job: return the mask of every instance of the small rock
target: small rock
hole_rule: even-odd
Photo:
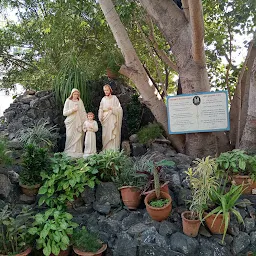
[[[242,251],[249,246],[250,242],[250,237],[247,233],[243,232],[240,232],[238,236],[234,238],[233,244],[233,248],[232,248],[234,255],[236,255],[240,252]]]
[[[122,141],[121,146],[121,148],[127,156],[130,156],[131,154],[131,149],[129,141]]]
[[[210,232],[206,229],[204,225],[201,225],[199,229],[199,234],[203,236],[208,237],[208,238],[212,236]]]
[[[255,219],[251,218],[245,218],[245,220],[244,220],[246,232],[249,233],[254,230],[255,230]]]
[[[137,143],[138,142],[138,138],[137,134],[133,134],[129,137],[129,141],[132,143]]]
[[[106,204],[102,204],[95,202],[93,204],[94,211],[95,210],[100,213],[103,214],[107,215],[107,213],[108,215],[111,209],[110,203],[108,202],[104,203]]]
[[[24,194],[23,194],[21,195],[20,196],[20,201],[21,201],[27,204],[33,204],[35,202],[36,198],[35,196],[28,196]]]

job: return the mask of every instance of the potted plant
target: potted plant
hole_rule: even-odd
[[[146,196],[152,192],[153,192],[154,188],[154,173],[152,168],[149,168],[155,156],[155,154],[145,154],[145,155],[133,159],[134,164],[134,168],[137,174],[143,176],[144,176],[144,185],[143,185],[141,194]],[[160,190],[164,192],[169,194],[169,190],[168,186],[169,182],[165,177],[162,167],[158,167],[158,174],[160,185]]]
[[[44,212],[43,214],[41,213],[36,214],[35,219],[29,231],[30,234],[33,235],[36,242],[36,249],[43,249],[43,255],[48,256],[52,254],[57,255],[61,254],[63,256],[68,256],[69,252],[68,248],[70,244],[70,237],[73,233],[73,229],[79,225],[71,221],[73,217],[72,215],[66,212],[62,212],[60,207],[56,208],[51,208]]]
[[[39,200],[39,206],[45,203],[47,205],[51,207],[61,206],[65,208],[68,202],[71,202],[83,192],[86,186],[93,188],[99,182],[97,178],[98,170],[92,167],[83,159],[76,159],[68,157],[64,154],[60,153],[56,153],[52,159],[52,172],[41,172],[42,179],[44,183],[39,190],[39,194],[42,195]]]
[[[229,176],[232,181],[232,183],[238,185],[243,184],[244,188],[243,193],[246,194],[250,194],[252,193],[252,189],[256,188],[256,157],[254,156],[248,155],[245,151],[237,149],[228,152],[222,153],[220,155],[216,160],[218,164],[218,168],[223,171],[223,173]]]
[[[155,190],[146,196],[144,201],[148,212],[152,219],[156,220],[157,221],[161,221],[167,219],[171,211],[172,207],[172,199],[170,195],[160,190],[159,171],[161,170],[163,166],[174,166],[175,163],[172,161],[163,160],[158,162],[150,161],[148,163],[148,167],[154,174],[154,185]]]
[[[133,162],[129,159],[127,159],[127,162],[125,168],[123,168],[121,172],[120,171],[116,177],[115,182],[118,186],[121,193],[121,196],[124,204],[130,209],[136,209],[140,203],[141,197],[141,187],[144,185],[145,181],[145,176],[143,175],[138,174],[134,168]]]
[[[225,192],[225,187],[212,188],[210,195],[210,202],[208,210],[212,210],[208,213],[205,213],[204,219],[207,226],[213,234],[223,234],[222,242],[223,242],[227,231],[230,218],[230,213],[234,214],[239,222],[239,223],[243,223],[243,219],[239,211],[234,208],[238,203],[237,201],[242,194],[244,189],[242,185],[237,186],[232,184],[228,192]]]
[[[99,239],[97,234],[88,232],[86,228],[82,226],[82,229],[75,229],[73,234],[72,237],[72,243],[74,252],[78,255],[87,256],[101,256],[104,251],[106,250],[107,246],[106,244],[102,243]]]
[[[19,175],[19,184],[22,190],[22,191],[25,195],[32,196],[36,195],[42,182],[42,177],[41,179],[40,172],[42,171],[46,171],[49,169],[50,163],[48,156],[48,152],[46,148],[41,148],[33,144],[29,144],[25,146],[25,152],[22,157],[22,170]]]
[[[198,233],[201,222],[203,219],[203,214],[205,210],[209,201],[210,195],[212,188],[217,188],[218,186],[217,178],[216,174],[217,166],[215,159],[212,158],[208,157],[201,159],[197,159],[194,161],[195,167],[189,168],[186,173],[190,183],[191,194],[191,198],[189,201],[190,205],[189,210],[191,211],[184,211],[181,216],[182,216],[183,232],[187,235],[192,237],[196,237]]]
[[[9,210],[7,204],[0,212],[0,255],[23,255],[23,256],[27,255],[31,252],[32,236],[27,232],[31,226],[33,218],[32,216],[32,212],[27,209],[28,208],[23,208],[19,214],[15,214]]]
[[[129,159],[129,157],[125,154],[123,150],[121,151],[109,150],[105,150],[98,153],[100,154],[95,154],[87,158],[86,161],[90,167],[96,171],[97,171],[99,179],[104,182],[114,181],[119,173],[121,173],[125,168],[126,164]]]

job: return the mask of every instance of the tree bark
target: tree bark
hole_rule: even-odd
[[[171,47],[171,49],[176,59],[182,88],[182,93],[208,92],[210,89],[204,54],[204,50],[202,46],[203,30],[203,24],[200,24],[200,29],[195,26],[198,22],[203,22],[202,17],[202,11],[199,3],[193,7],[192,16],[190,11],[190,20],[195,25],[191,25],[186,18],[182,10],[177,7],[173,1],[165,0],[140,0],[140,2],[144,8],[154,21],[162,32],[165,38]],[[216,149],[216,143],[215,136],[211,133],[199,133],[195,134],[186,134],[186,153],[195,157],[200,157],[208,155],[215,155]],[[194,41],[196,38],[196,34],[200,39],[198,42]],[[195,13],[196,9],[200,9],[201,13]],[[193,44],[195,49],[192,55],[192,50]],[[199,48],[202,52],[199,54]],[[189,10],[193,4],[192,2]]]
[[[100,6],[108,23],[118,45],[125,59],[125,65],[122,66],[119,72],[127,77],[133,81],[142,97],[143,101],[153,114],[158,122],[163,126],[164,130],[168,133],[167,116],[167,110],[165,105],[163,101],[159,98],[157,98],[157,93],[150,79],[147,75],[135,51],[124,26],[123,26],[111,0],[99,0]],[[174,147],[180,152],[184,152],[184,140],[182,135],[178,136],[170,136],[170,139]]]
[[[234,96],[231,102],[230,117],[230,121],[231,129],[229,135],[230,142],[233,148],[239,146],[241,138],[246,121],[246,117],[248,109],[249,103],[250,76],[251,70],[252,70],[253,62],[256,57],[256,46],[254,46],[254,41],[251,41],[248,50],[247,56],[242,69],[240,73],[237,85]]]
[[[256,100],[256,59],[255,57],[253,66],[251,72],[250,79],[249,98],[248,105],[248,109],[245,126],[243,132],[240,145],[240,148],[250,152],[251,150],[254,154],[255,153],[256,147]]]

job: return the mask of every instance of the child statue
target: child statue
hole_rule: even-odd
[[[99,131],[98,130],[98,125],[96,121],[94,119],[94,115],[92,112],[88,112],[87,117],[88,119],[84,122],[83,127],[84,132],[86,133],[85,138],[84,154],[83,157],[85,158],[89,156],[90,155],[97,153],[96,146],[96,137],[95,132]]]

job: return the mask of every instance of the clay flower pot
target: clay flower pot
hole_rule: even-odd
[[[246,175],[233,175],[231,179],[232,179],[232,183],[236,184],[234,185],[239,185],[243,184],[243,188],[244,188],[243,194],[252,194],[252,189],[254,189],[256,185],[256,183],[251,180],[250,176]]]
[[[181,214],[183,227],[183,232],[188,236],[192,237],[196,237],[198,234],[199,229],[201,224],[201,221],[198,219],[191,219],[191,211],[186,211]]]
[[[65,250],[60,250],[60,254],[59,252],[58,256],[68,256],[70,251],[70,247],[69,247]],[[55,256],[52,252],[50,255],[51,256]]]
[[[224,221],[222,213],[221,215],[220,213],[216,219],[215,218],[216,216],[216,214],[212,214],[212,215],[206,218],[205,221],[206,225],[213,235],[214,234],[223,234],[224,232],[224,226],[225,228]],[[205,216],[208,214],[206,213],[203,215]],[[215,221],[213,220],[215,219]]]
[[[73,248],[74,252],[78,255],[85,256],[101,256],[103,252],[107,249],[107,244],[103,244],[101,248],[96,252],[95,253],[91,252],[85,252],[81,251],[78,249],[74,247]]]
[[[169,194],[169,186],[168,188],[169,181],[165,182],[164,184],[162,184],[160,189],[161,191],[166,193]],[[153,192],[155,190],[149,190],[151,191],[146,191],[141,194],[143,195],[147,195]]]
[[[172,199],[170,195],[166,193],[161,191],[160,193],[160,197],[163,199],[168,199],[169,201],[167,204],[160,208],[150,206],[149,203],[151,201],[156,198],[156,194],[154,190],[153,192],[147,195],[144,200],[146,207],[147,210],[152,219],[157,221],[161,221],[167,219],[170,214],[172,207]]]
[[[137,209],[138,205],[139,206],[141,198],[141,192],[139,188],[138,187],[128,186],[124,186],[118,189],[120,190],[123,202],[128,208],[129,209]]]
[[[18,254],[13,254],[16,256],[26,256],[31,252],[32,248],[30,247],[28,248],[24,251]],[[0,254],[0,256],[7,256],[5,255],[4,255]]]
[[[24,185],[20,183],[19,184],[23,193],[24,194],[31,197],[37,195],[38,193],[39,187],[40,189],[41,184],[38,184],[30,186]]]

